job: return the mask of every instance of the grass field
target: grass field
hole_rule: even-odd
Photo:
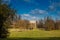
[[[24,37],[29,38],[42,37],[60,37],[60,30],[54,30],[50,31],[38,30],[30,30],[24,31],[26,30],[22,31],[10,31],[11,35],[10,33],[10,37]]]
[[[8,39],[5,40],[60,40],[60,30],[54,30],[50,31],[38,30],[30,30],[24,31],[26,30],[22,31],[18,31],[14,29],[10,29],[10,35]],[[15,31],[12,31],[13,30]]]

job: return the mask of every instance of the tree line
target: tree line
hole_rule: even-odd
[[[36,21],[36,27],[37,29],[41,29],[41,28],[45,30],[60,30],[60,20],[57,19],[55,20],[48,16],[43,20],[40,20]],[[29,23],[31,22],[29,20],[25,20],[19,19],[21,20],[14,21],[13,23],[14,27],[13,25],[12,28],[16,28],[25,29],[34,29],[35,25],[34,27],[34,23]],[[30,25],[32,24],[32,26]]]
[[[42,28],[46,30],[60,30],[60,20],[56,19],[57,20],[53,20],[51,17],[47,16],[46,19],[38,21],[40,22],[38,24],[37,22],[37,27],[38,29]]]

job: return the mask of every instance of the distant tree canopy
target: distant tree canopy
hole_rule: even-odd
[[[28,29],[29,25],[29,21],[27,20],[18,20],[15,25],[15,28],[26,29]]]
[[[55,29],[60,29],[60,20],[56,20],[55,25]]]
[[[54,20],[50,17],[48,16],[47,15],[46,20],[45,18],[42,22],[41,20],[37,23],[37,27],[38,29],[42,28],[46,30],[54,30],[58,29],[59,31],[60,27],[60,20],[56,20],[58,19]]]
[[[37,28],[43,28],[43,20],[39,20],[39,22],[37,24]]]
[[[54,20],[48,17],[47,18],[45,22],[45,29],[48,30],[52,30],[56,27],[55,26]]]
[[[0,38],[6,38],[8,34],[8,30],[7,30],[6,26],[10,26],[7,24],[5,26],[5,22],[9,20],[12,20],[14,15],[15,15],[15,10],[10,7],[9,4],[6,4],[1,1],[3,0],[0,0]],[[10,23],[9,21],[8,23]]]

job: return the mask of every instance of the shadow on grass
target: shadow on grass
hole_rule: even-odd
[[[60,40],[60,37],[44,37],[40,38],[8,38],[0,39],[1,40]]]

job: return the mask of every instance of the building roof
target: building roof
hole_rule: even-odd
[[[31,21],[29,22],[31,23],[35,23],[37,22],[33,20]]]

